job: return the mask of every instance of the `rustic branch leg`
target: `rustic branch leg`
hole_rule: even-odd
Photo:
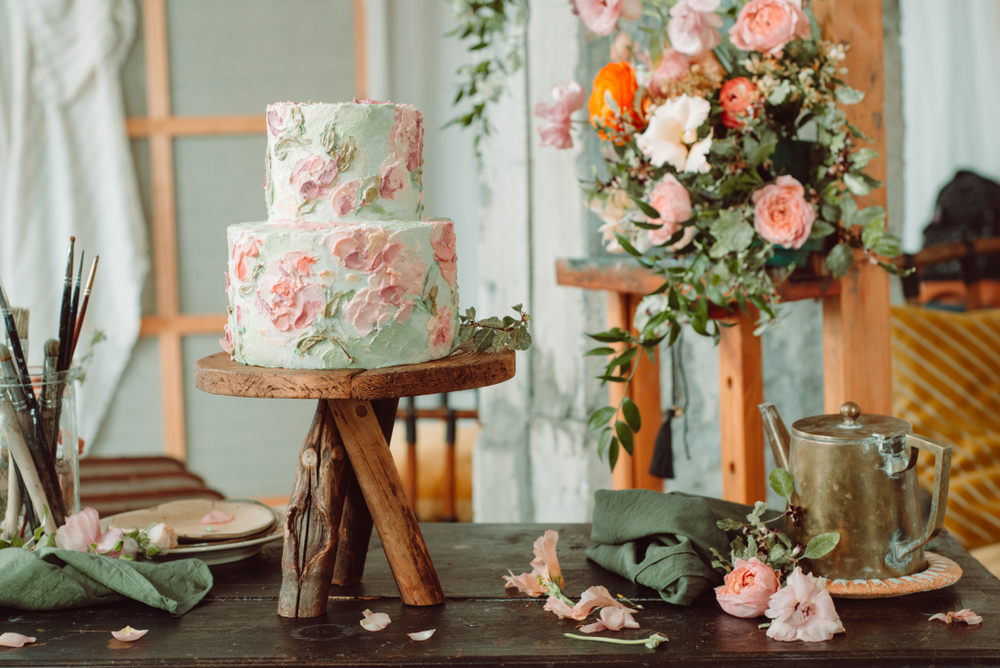
[[[284,548],[282,560],[282,585],[279,597],[278,615],[285,617],[301,618],[322,616],[326,613],[328,593],[336,554],[337,539],[346,489],[347,475],[350,465],[325,401],[320,400],[310,431],[301,448],[293,493],[286,513]]]
[[[365,500],[351,468],[338,540],[336,560],[332,581],[333,585],[347,585],[359,583],[362,578],[373,525],[373,521]],[[390,443],[395,422],[399,399],[384,399],[371,402],[385,441]]]
[[[371,404],[367,401],[345,399],[327,401],[329,405],[360,487],[365,496],[404,604],[424,606],[444,603],[444,594],[413,512],[408,503],[401,480]]]

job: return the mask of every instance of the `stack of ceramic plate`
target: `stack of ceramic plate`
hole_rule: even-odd
[[[118,514],[102,520],[102,531],[113,526],[128,531],[134,528],[145,529],[155,523],[162,522],[171,526],[177,534],[179,545],[164,555],[156,556],[156,561],[195,557],[201,559],[210,565],[229,563],[247,558],[260,552],[264,544],[283,537],[283,516],[271,508],[253,500],[225,500],[191,499],[171,502],[150,508]],[[226,516],[232,516],[231,520],[218,522]]]

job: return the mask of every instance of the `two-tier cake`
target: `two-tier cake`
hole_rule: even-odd
[[[269,220],[239,224],[228,227],[229,267],[226,275],[230,317],[222,344],[236,362],[257,366],[311,369],[322,368],[372,368],[415,363],[444,357],[451,352],[458,321],[455,238],[452,221],[422,219],[422,115],[412,106],[392,103],[298,104],[287,102],[268,106],[264,188]]]

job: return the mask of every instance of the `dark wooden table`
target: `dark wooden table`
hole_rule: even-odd
[[[762,620],[742,620],[723,613],[712,596],[704,596],[688,608],[666,604],[651,590],[636,586],[585,560],[590,527],[584,525],[472,525],[434,524],[421,527],[449,601],[444,605],[418,608],[403,605],[382,550],[374,536],[364,583],[331,589],[327,616],[314,619],[284,619],[275,613],[281,578],[281,542],[271,543],[261,555],[239,563],[214,567],[215,585],[207,600],[179,618],[134,603],[58,612],[26,612],[0,608],[0,630],[36,636],[37,644],[19,649],[0,648],[0,666],[211,666],[557,665],[765,665],[924,666],[1000,665],[1000,583],[945,534],[937,540],[934,550],[959,562],[966,574],[957,584],[942,590],[886,600],[837,600],[837,609],[848,632],[822,644],[784,643],[769,640],[757,626]],[[576,596],[590,585],[602,585],[646,606],[636,617],[643,628],[604,635],[637,639],[658,630],[670,639],[657,649],[577,641],[563,637],[578,625],[543,611],[544,599],[529,599],[504,590],[501,573],[527,571],[533,541],[548,527],[560,531],[559,554],[569,594]],[[985,620],[977,627],[926,621],[932,613],[972,607]],[[359,624],[365,608],[390,614],[393,623],[381,632],[366,632]],[[126,626],[150,630],[146,636],[131,645],[114,640],[109,632]],[[436,628],[433,638],[415,643],[405,633]]]

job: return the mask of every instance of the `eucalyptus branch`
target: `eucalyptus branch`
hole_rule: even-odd
[[[476,312],[474,308],[467,309],[465,315],[459,315],[460,322],[458,336],[460,343],[472,342],[475,349],[480,351],[491,350],[496,353],[506,350],[526,350],[532,345],[532,339],[528,330],[528,324],[531,320],[531,316],[522,310],[522,305],[518,304],[511,308],[518,314],[518,318],[506,316],[502,320],[495,316],[476,321]]]

